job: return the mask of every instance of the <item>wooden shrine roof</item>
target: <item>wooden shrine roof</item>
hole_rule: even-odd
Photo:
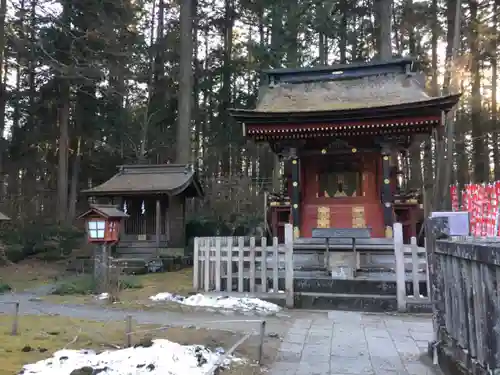
[[[171,164],[161,164],[157,165],[124,165],[119,168],[119,172],[102,184],[82,192],[87,195],[96,196],[146,195],[159,194],[177,195],[184,194],[188,197],[198,197],[203,196],[203,190],[197,177],[197,175],[189,165]]]
[[[10,221],[11,219],[6,215],[1,212],[0,213],[0,221]]]
[[[296,83],[282,83],[275,86],[264,86],[261,91],[256,109],[257,112],[304,112],[346,110],[390,106],[411,103],[425,102],[434,99],[426,94],[415,77],[399,74],[380,75],[370,76],[349,80],[327,81]]]
[[[419,116],[439,114],[439,111],[449,111],[457,102],[460,95],[450,95],[442,97],[431,97],[425,91],[422,75],[410,72],[412,59],[399,59],[391,62],[377,62],[330,67],[303,69],[281,69],[266,71],[268,80],[260,89],[258,104],[254,110],[236,109],[231,110],[232,117],[243,123],[278,123],[303,122],[363,119],[367,117],[379,118],[390,118],[410,110],[417,112]],[[419,112],[420,109],[425,109],[426,113]]]

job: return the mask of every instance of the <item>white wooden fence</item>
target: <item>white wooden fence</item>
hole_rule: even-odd
[[[292,228],[290,224],[284,229],[288,232],[286,244],[278,244],[277,237],[273,238],[272,244],[268,244],[267,238],[243,237],[196,237],[194,243],[194,254],[193,289],[198,290],[244,294],[258,295],[262,297],[274,297],[285,298],[287,307],[293,307],[294,296],[293,291],[293,243],[291,234]],[[233,288],[233,282],[236,278],[237,286]],[[270,280],[271,288],[267,287]],[[280,292],[280,283],[283,288]]]
[[[411,244],[407,245],[403,243],[403,232],[401,223],[394,223],[394,239],[396,267],[395,267],[397,287],[397,298],[398,310],[402,312],[406,311],[408,303],[421,304],[430,304],[430,291],[429,274],[427,260],[427,256],[425,247],[419,247],[415,237],[411,237]],[[406,285],[406,276],[409,272],[411,276],[411,280],[413,288],[413,293],[408,296]],[[424,291],[420,289],[420,281],[426,281],[426,296],[422,295]],[[425,278],[421,277],[425,274]]]

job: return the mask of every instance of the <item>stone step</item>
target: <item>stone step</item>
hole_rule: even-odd
[[[378,280],[364,279],[362,276],[358,279],[343,279],[321,278],[295,278],[294,283],[294,292],[299,293],[330,293],[353,294],[371,295],[396,296],[396,280]],[[424,280],[419,282],[419,290],[422,295],[426,296],[426,281]],[[413,294],[413,282],[406,280],[406,291],[408,295]]]
[[[378,296],[396,296],[396,280],[373,280],[360,278],[358,279],[334,279],[326,277],[294,277],[294,293],[321,293],[328,294],[335,293],[339,294],[356,295],[356,294]],[[221,278],[221,290],[225,292],[234,292],[238,291],[239,278],[235,275],[232,279],[232,290],[227,289],[227,278]],[[419,283],[419,289],[421,295],[427,297],[426,281],[422,279]],[[250,293],[250,282],[248,277],[243,277],[243,291]],[[413,282],[407,279],[406,284],[406,291],[407,295],[413,295]],[[281,276],[278,280],[278,290],[285,291],[285,279]],[[262,291],[261,284],[261,279],[257,274],[255,291]],[[267,277],[267,290],[274,289],[272,277]]]
[[[395,296],[391,296],[358,294],[328,293],[297,293],[295,296],[295,308],[301,309],[334,310],[352,311],[375,312],[384,312],[397,311],[397,300]]]

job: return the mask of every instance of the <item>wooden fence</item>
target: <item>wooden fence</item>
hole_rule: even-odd
[[[293,291],[293,243],[290,239],[284,244],[279,244],[277,238],[273,238],[272,244],[268,244],[267,238],[245,237],[197,237],[194,244],[194,253],[193,288],[198,290],[244,294],[248,293],[262,297],[286,298],[286,307],[293,307],[294,296]],[[285,230],[291,233],[292,229],[291,225],[287,225]],[[286,238],[293,238],[290,234]]]
[[[431,241],[429,250],[432,255],[431,277],[434,306],[434,318],[436,338],[435,349],[439,353],[471,374],[500,374],[500,243],[497,238],[492,240],[472,238],[463,240],[445,240]]]
[[[401,312],[407,311],[408,304],[430,304],[431,300],[428,264],[427,259],[427,255],[425,247],[419,247],[415,237],[411,237],[411,244],[409,245],[403,243],[402,223],[394,223],[395,268],[397,287],[397,298],[398,310]],[[409,273],[411,282],[407,284],[407,276]]]

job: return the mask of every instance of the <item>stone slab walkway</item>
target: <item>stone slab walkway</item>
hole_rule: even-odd
[[[322,317],[313,315],[309,318],[299,318],[293,323],[283,341],[276,361],[271,371],[271,375],[429,375],[435,375],[434,369],[423,363],[420,357],[427,349],[427,345],[433,338],[432,324],[430,317],[400,316],[392,316],[380,314],[368,314],[353,312],[333,311]]]

